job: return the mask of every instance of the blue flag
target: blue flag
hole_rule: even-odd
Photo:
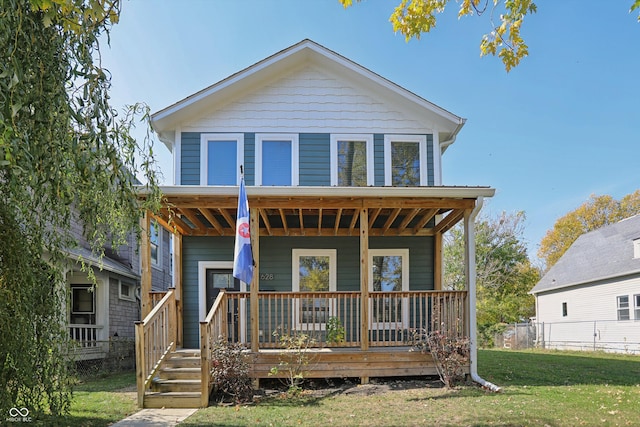
[[[248,284],[252,282],[253,273],[254,267],[250,235],[249,214],[249,208],[244,183],[244,179],[242,176],[240,185],[237,214],[236,229],[236,235],[234,255],[233,277],[234,277]]]

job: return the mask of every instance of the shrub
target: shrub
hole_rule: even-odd
[[[412,331],[412,350],[418,350],[424,353],[429,353],[432,357],[439,376],[445,387],[449,388],[453,387],[456,383],[464,379],[464,374],[463,367],[469,364],[470,360],[470,343],[468,337],[452,337],[447,335],[440,331],[434,331],[429,333],[424,330]]]
[[[346,332],[343,326],[339,317],[333,316],[328,319],[326,327],[327,333],[327,342],[334,344],[339,344],[344,342],[346,337]]]
[[[273,333],[283,350],[280,354],[280,360],[278,365],[271,368],[269,375],[272,376],[278,375],[282,371],[285,375],[285,379],[288,389],[288,394],[297,394],[302,390],[301,386],[307,373],[306,369],[310,362],[308,350],[315,344],[315,340],[307,334],[302,332],[296,331],[292,333],[284,333],[283,329],[278,327]]]
[[[244,346],[238,343],[229,343],[226,339],[219,337],[214,344],[211,350],[211,369],[210,373],[213,385],[215,391],[223,393],[233,398],[236,403],[248,400],[252,393],[252,385],[250,375],[249,377],[250,368]]]

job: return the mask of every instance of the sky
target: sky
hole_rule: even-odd
[[[263,59],[307,38],[324,46],[467,120],[455,143],[446,150],[442,161],[443,185],[491,186],[497,194],[485,203],[484,214],[490,216],[525,211],[524,237],[534,262],[541,240],[557,219],[584,203],[592,195],[609,195],[618,199],[640,188],[640,24],[629,10],[632,0],[593,1],[589,0],[538,1],[538,12],[526,18],[521,34],[529,46],[529,57],[508,74],[498,57],[479,57],[479,46],[482,36],[491,31],[491,13],[457,19],[458,3],[452,0],[433,31],[407,43],[401,34],[395,34],[388,19],[399,0],[365,0],[345,10],[336,0],[124,0],[120,22],[111,29],[109,46],[102,44],[101,64],[112,73],[111,105],[118,107],[144,101],[154,113]],[[173,183],[172,155],[161,142],[156,143],[156,153],[166,186]]]

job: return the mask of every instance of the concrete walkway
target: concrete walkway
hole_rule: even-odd
[[[174,426],[182,421],[197,411],[197,409],[181,409],[163,408],[161,409],[143,409],[136,413],[112,425],[112,427],[161,427]]]

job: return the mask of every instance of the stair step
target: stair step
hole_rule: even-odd
[[[163,392],[200,392],[201,381],[198,379],[163,379],[153,380],[153,390]]]
[[[200,349],[178,349],[171,353],[171,357],[175,358],[180,357],[200,357],[201,353]]]
[[[201,362],[201,358],[199,357],[186,356],[178,357],[173,357],[173,356],[167,360],[166,359],[165,366],[172,368],[200,368]]]
[[[150,393],[146,393],[144,399],[144,407],[147,408],[201,408],[201,393],[197,392],[152,392]]]
[[[160,378],[165,379],[200,379],[201,375],[201,371],[200,367],[162,367],[159,373]]]

